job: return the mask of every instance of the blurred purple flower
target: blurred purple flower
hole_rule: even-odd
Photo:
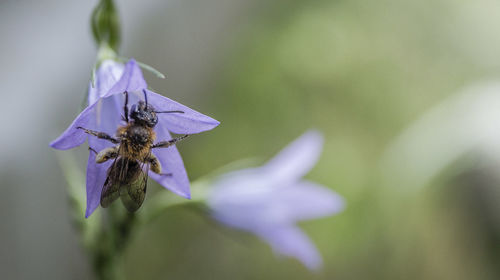
[[[276,253],[297,258],[310,269],[318,269],[322,263],[321,257],[314,245],[304,233],[296,226],[296,222],[335,214],[344,209],[344,199],[328,188],[312,182],[300,179],[316,164],[322,149],[323,139],[321,133],[314,131],[309,131],[296,140],[284,149],[264,166],[236,171],[224,175],[215,181],[213,190],[209,195],[208,204],[217,220],[232,227],[251,232],[268,242]]]
[[[174,110],[183,111],[183,114],[158,114],[158,123],[154,129],[157,137],[157,141],[172,139],[170,132],[181,134],[194,134],[212,129],[217,126],[219,122],[172,100],[148,90],[141,71],[136,62],[132,59],[125,65],[109,60],[102,62],[96,74],[95,87],[89,86],[88,99],[89,106],[82,111],[64,133],[51,143],[51,147],[62,150],[70,149],[82,144],[88,139],[89,146],[98,151],[114,145],[107,141],[90,136],[76,127],[83,127],[93,130],[105,132],[110,135],[114,135],[119,125],[123,124],[121,117],[123,113],[124,95],[125,90],[129,93],[129,105],[137,103],[143,97],[143,90],[147,92],[148,101],[157,111],[170,111]],[[172,173],[172,176],[161,176],[150,171],[149,175],[160,184],[171,191],[185,198],[190,198],[190,191],[189,182],[182,159],[176,147],[172,146],[168,148],[152,150],[159,160],[165,173]],[[87,207],[85,216],[89,217],[99,204],[102,188],[106,177],[107,169],[112,165],[112,160],[101,164],[95,164],[95,154],[90,151],[87,167],[86,185],[87,193]]]

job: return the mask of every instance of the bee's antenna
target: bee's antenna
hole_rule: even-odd
[[[144,96],[146,107],[148,106],[147,94],[145,89],[143,89]]]
[[[182,113],[183,115],[184,111],[177,110],[173,110],[171,111],[156,111],[154,112],[158,114],[161,113]]]

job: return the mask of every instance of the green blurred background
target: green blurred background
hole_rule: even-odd
[[[321,129],[326,139],[323,156],[307,178],[329,187],[345,197],[348,207],[339,215],[300,224],[325,258],[321,272],[310,272],[294,259],[276,258],[269,246],[251,235],[219,226],[200,213],[182,207],[171,209],[135,238],[126,256],[127,279],[500,279],[500,227],[498,162],[486,159],[482,153],[466,151],[425,183],[408,190],[411,180],[391,181],[391,175],[412,173],[412,163],[404,160],[394,165],[383,164],[386,152],[401,133],[425,112],[470,84],[500,76],[500,3],[492,0],[465,1],[439,0],[428,1],[394,0],[371,1],[219,0],[117,1],[124,28],[122,54],[153,66],[168,76],[163,81],[148,72],[145,78],[153,89],[221,121],[220,127],[192,138],[179,146],[192,181],[236,160],[255,156],[263,162],[309,128]],[[18,118],[16,122],[8,122],[3,133],[0,167],[0,210],[2,214],[0,268],[7,279],[88,279],[90,272],[76,234],[71,228],[64,180],[57,162],[56,152],[49,149],[46,144],[60,134],[78,112],[95,55],[87,20],[96,1],[2,1],[0,5],[0,34],[5,41],[0,47],[0,93],[8,108],[2,109],[2,119]],[[79,163],[84,169],[87,149],[81,146],[77,152]]]

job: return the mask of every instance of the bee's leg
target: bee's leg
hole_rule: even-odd
[[[96,150],[89,146],[88,149],[88,150],[94,152],[97,156],[98,152]]]
[[[115,158],[118,156],[119,146],[113,146],[115,147],[111,147],[104,149],[97,154],[96,159],[96,163],[101,163],[105,162],[110,159]]]
[[[161,174],[161,164],[157,158],[154,154],[150,153],[149,156],[144,159],[144,162],[150,165],[150,170],[154,172],[154,173]]]
[[[120,141],[107,134],[103,132],[100,132],[91,130],[81,127],[77,127],[77,129],[81,129],[85,131],[85,133],[95,136],[100,139],[108,140],[114,144],[118,144],[119,142]]]
[[[126,91],[124,92],[125,96],[125,101],[123,109],[124,109],[124,116],[123,116],[125,121],[128,122],[129,122],[129,118],[128,105],[128,92]]]
[[[174,174],[170,173],[161,173],[161,164],[155,155],[151,153],[144,161],[150,165],[150,170],[160,175],[165,176],[171,176]]]
[[[173,145],[181,140],[182,140],[189,136],[190,135],[186,135],[188,134],[182,136],[166,141],[162,141],[157,143],[152,146],[152,148],[166,148]]]

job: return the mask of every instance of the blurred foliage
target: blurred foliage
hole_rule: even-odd
[[[255,237],[216,225],[202,213],[195,211],[181,211],[183,206],[171,209],[137,237],[127,257],[128,279],[498,279],[500,272],[497,266],[499,255],[498,229],[493,229],[473,191],[475,175],[462,175],[453,172],[453,168],[422,191],[411,196],[404,196],[390,186],[385,186],[379,172],[379,158],[393,137],[422,112],[468,82],[484,76],[498,74],[498,64],[484,64],[466,52],[457,37],[471,35],[455,29],[462,19],[462,11],[469,8],[467,1],[395,1],[261,1],[249,13],[254,17],[234,39],[220,69],[213,74],[214,83],[208,105],[222,123],[220,127],[183,146],[183,155],[192,180],[234,160],[257,156],[268,158],[308,128],[317,128],[325,133],[326,141],[323,156],[318,164],[307,177],[332,188],[347,199],[347,209],[337,216],[309,222],[302,225],[324,257],[324,270],[319,273],[311,273],[295,260],[276,258],[268,246]],[[495,181],[487,181],[497,187]]]

